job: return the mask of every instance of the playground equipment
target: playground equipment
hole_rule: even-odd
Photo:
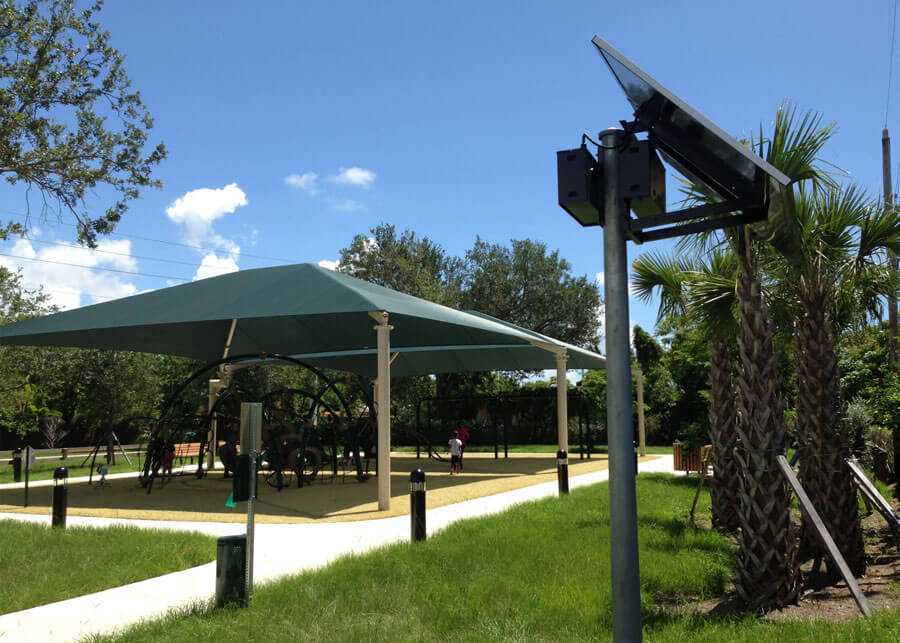
[[[375,431],[371,410],[373,406],[367,385],[358,378],[359,389],[369,409],[369,416],[355,413],[341,389],[354,383],[348,377],[330,378],[317,369],[287,356],[242,355],[212,362],[195,372],[179,386],[166,403],[163,415],[152,427],[140,482],[150,492],[162,466],[164,455],[169,446],[200,439],[196,476],[203,477],[208,472],[202,464],[207,449],[218,450],[226,475],[235,468],[239,446],[237,435],[239,409],[242,402],[259,402],[263,404],[264,420],[260,461],[268,484],[280,490],[296,479],[298,488],[312,482],[324,467],[330,466],[332,476],[337,476],[339,469],[354,466],[356,480],[368,480],[370,459],[374,451]],[[185,410],[183,403],[180,412],[175,411],[180,397],[191,383],[218,367],[222,371],[268,360],[300,366],[316,375],[317,389],[280,388],[261,395],[246,389],[229,376],[211,399],[210,407],[198,414]],[[208,444],[213,425],[226,437],[222,446]]]
[[[417,404],[415,430],[408,430],[404,433],[417,446],[417,458],[424,447],[429,458],[442,460],[439,451],[445,451],[452,423],[462,420],[472,429],[469,443],[494,444],[494,458],[499,458],[501,443],[505,459],[508,455],[510,442],[551,444],[557,442],[556,411],[556,392],[552,389],[534,391],[474,396],[422,398]],[[590,404],[580,391],[568,391],[568,407],[577,420],[577,432],[579,439],[579,459],[591,459],[598,431],[591,423]],[[431,444],[439,444],[438,451]]]

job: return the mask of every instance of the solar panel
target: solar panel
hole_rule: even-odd
[[[605,41],[595,35],[592,41],[623,90],[627,99],[633,107],[636,122],[649,133],[649,140],[659,151],[665,160],[689,180],[704,188],[710,196],[723,200],[749,200],[762,204],[767,190],[778,190],[789,185],[790,179],[747,147],[726,133],[663,86]]]

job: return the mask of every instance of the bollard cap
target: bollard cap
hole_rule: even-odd
[[[69,474],[67,467],[59,467],[54,470],[53,477],[56,480],[67,479]]]
[[[557,453],[557,458],[559,459],[563,459],[567,458],[568,454],[566,450],[564,449],[560,449]]]
[[[425,472],[421,468],[417,468],[412,471],[410,475],[410,483],[425,483]]]

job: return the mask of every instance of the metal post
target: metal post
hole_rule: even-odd
[[[558,492],[561,495],[569,493],[568,473],[568,452],[564,449],[560,449],[557,453]]]
[[[426,541],[426,492],[425,473],[422,469],[418,468],[412,471],[410,475],[410,505],[411,527],[411,542]]]
[[[390,510],[391,477],[390,454],[390,331],[394,328],[388,324],[388,313],[384,311],[376,311],[369,314],[380,323],[375,328],[377,335],[378,367],[376,404],[377,424],[377,458],[378,502],[380,512]]]
[[[558,435],[558,449],[568,451],[568,413],[567,402],[568,398],[567,371],[567,353],[563,350],[555,355],[557,368],[557,413]]]
[[[246,607],[252,607],[255,521],[255,502],[257,491],[257,446],[262,416],[262,403],[241,403],[241,421],[247,423],[248,430],[244,431],[242,426],[242,436],[247,434],[249,445],[249,494],[247,512],[246,543],[246,579],[245,583],[246,591]],[[242,442],[242,452],[244,447]]]
[[[29,501],[29,480],[30,474],[32,453],[31,452],[32,447],[26,446],[24,449],[24,464],[25,472],[24,495],[24,507],[27,508]]]
[[[68,471],[66,467],[59,467],[54,470],[54,484],[52,500],[52,527],[57,527],[65,529],[66,525],[67,503],[67,495]]]
[[[620,195],[619,176],[619,159],[625,136],[621,129],[610,128],[600,134],[603,147],[604,224],[604,263],[605,285],[608,431],[609,444],[610,536],[612,590],[613,635],[615,641],[634,643],[642,640],[635,478],[632,446],[633,440],[628,297],[628,277],[627,254],[624,220],[627,213]]]

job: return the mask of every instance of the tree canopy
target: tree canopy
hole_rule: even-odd
[[[31,190],[40,194],[40,216],[67,211],[77,217],[79,241],[94,246],[98,234],[110,233],[127,209],[128,202],[138,197],[142,187],[160,187],[160,181],[151,178],[151,171],[167,154],[162,142],[146,152],[143,150],[154,122],[124,70],[124,56],[110,44],[110,35],[94,18],[103,5],[100,1],[83,10],[76,9],[76,0],[1,0],[0,5],[0,173],[11,185],[24,184],[27,216],[32,216]],[[85,201],[87,193],[103,185],[117,194],[101,216],[91,213]],[[3,228],[3,233],[24,231],[22,223],[9,221]]]

